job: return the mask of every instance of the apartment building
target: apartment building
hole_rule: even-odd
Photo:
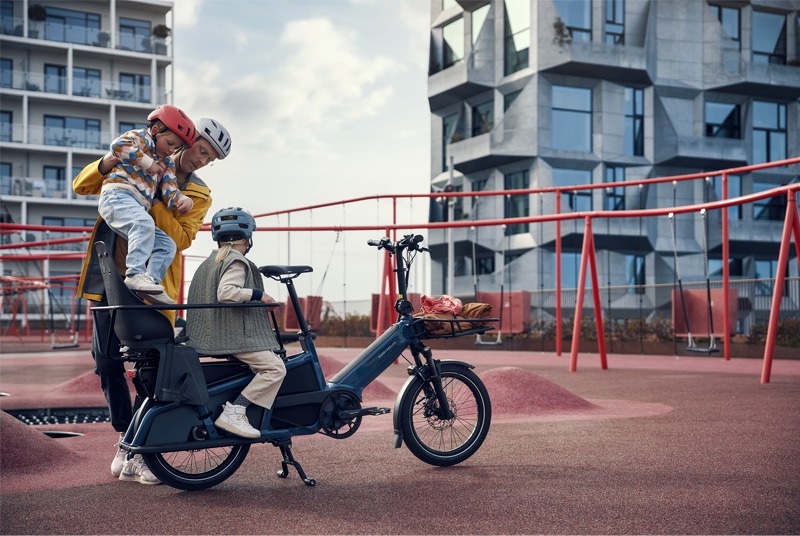
[[[70,186],[75,173],[107,152],[110,141],[124,131],[145,126],[147,114],[159,104],[172,102],[171,83],[172,69],[171,0],[108,0],[78,1],[0,0],[0,187],[0,218],[5,222],[45,226],[51,229],[1,235],[2,244],[30,242],[76,236],[72,233],[58,233],[58,227],[92,226],[97,217],[97,199],[76,195]],[[4,250],[0,267],[2,275],[64,276],[80,272],[79,252],[86,250],[83,242]],[[51,287],[52,293],[30,293],[26,304],[30,312],[49,311],[49,301],[55,299],[62,308],[70,309],[74,279]],[[10,260],[13,255],[37,257],[37,262]],[[77,253],[67,260],[56,259],[56,255],[71,251]]]
[[[481,191],[607,183],[710,171],[800,156],[800,0],[431,0],[431,44],[428,91],[431,114],[431,190]],[[549,223],[458,229],[433,233],[433,292],[470,296],[477,280],[481,290],[497,291],[502,279],[506,290],[542,291],[555,288],[555,224]],[[667,294],[657,295],[643,287],[675,282],[673,243],[668,218],[620,218],[593,222],[600,285],[629,287],[618,299],[619,310],[635,315],[672,306]],[[733,281],[774,278],[786,199],[776,198],[730,209],[730,274]],[[561,212],[668,207],[721,198],[721,177],[708,180],[574,191],[561,198]],[[449,209],[441,203],[431,203],[431,221],[501,218],[555,213],[555,196],[548,193],[522,196],[463,198]],[[703,227],[699,215],[682,215],[676,222],[676,240],[683,280],[704,280]],[[761,191],[798,180],[798,165],[729,176],[729,197]],[[562,223],[562,288],[576,288],[583,235],[583,221]],[[709,213],[708,263],[711,280],[722,277],[720,211]],[[766,317],[769,300],[755,306],[752,295],[739,304],[740,327]],[[741,294],[771,295],[771,286],[765,283]],[[791,260],[788,275],[798,276],[797,262]],[[541,308],[552,313],[552,301]]]

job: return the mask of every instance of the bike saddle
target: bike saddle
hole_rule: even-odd
[[[284,276],[292,275],[296,276],[305,273],[313,272],[312,266],[296,265],[270,265],[268,266],[263,266],[259,267],[259,271],[265,276],[273,278]]]

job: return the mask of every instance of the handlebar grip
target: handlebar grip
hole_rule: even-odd
[[[382,241],[373,239],[368,239],[367,244],[370,246],[380,246]]]

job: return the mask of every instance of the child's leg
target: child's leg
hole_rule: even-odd
[[[157,283],[161,283],[166,274],[169,267],[173,261],[177,251],[175,243],[164,231],[156,227],[154,231],[154,244],[150,258],[147,267],[147,272],[153,279]]]
[[[113,231],[127,239],[128,243],[128,251],[126,259],[126,277],[146,272],[146,263],[153,249],[155,237],[155,223],[143,206],[134,198],[132,194],[122,189],[111,189],[103,192],[100,197],[98,209],[100,215]]]
[[[285,364],[274,352],[268,351],[248,352],[235,354],[236,358],[249,365],[255,376],[242,392],[243,396],[253,403],[266,408],[271,408],[286,373]]]

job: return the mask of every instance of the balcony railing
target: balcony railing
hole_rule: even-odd
[[[53,22],[29,21],[28,37],[50,41],[70,43],[108,49],[111,45],[111,32],[99,29]],[[117,34],[117,49],[166,56],[171,53],[171,40],[152,36],[140,37],[135,38],[128,35]],[[0,27],[2,34],[20,37],[24,37],[24,20],[19,18],[7,19],[2,20]]]
[[[80,79],[73,82],[72,95],[94,98],[102,98],[129,102],[146,103],[164,102],[166,98],[166,88],[158,86],[155,90],[155,101],[151,97],[152,88],[148,86],[135,86],[128,84],[113,83],[109,81],[89,80]],[[19,70],[15,70],[10,73],[4,71],[2,88],[67,95],[68,81],[67,77],[56,76],[39,73],[30,73]]]

